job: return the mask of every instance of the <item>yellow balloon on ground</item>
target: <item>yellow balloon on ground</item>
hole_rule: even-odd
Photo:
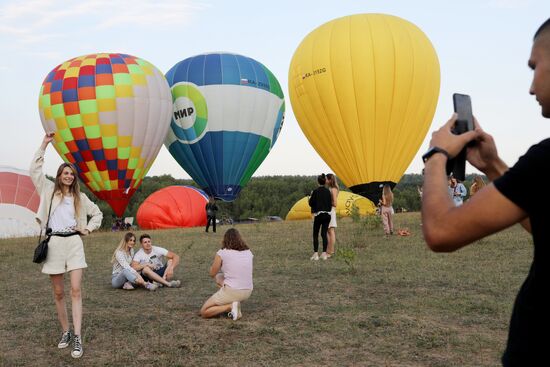
[[[439,93],[440,73],[438,58],[430,41],[417,26],[401,18],[383,14],[358,14],[332,20],[309,33],[297,48],[292,59],[289,72],[289,94],[293,110],[302,130],[317,152],[346,185],[353,191],[378,203],[383,183],[389,183],[393,188],[408,167],[424,139],[433,118]]]
[[[358,209],[359,215],[364,216],[376,213],[376,208],[372,201],[360,195],[345,191],[341,191],[338,196],[336,212],[337,210],[337,216],[342,217],[348,217],[352,215],[354,205]],[[288,213],[285,219],[288,220],[294,220],[311,219],[312,217],[311,209],[308,203],[309,197],[306,196],[295,203]]]

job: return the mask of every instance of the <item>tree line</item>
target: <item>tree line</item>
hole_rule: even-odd
[[[218,202],[218,218],[224,217],[239,220],[250,218],[262,219],[268,216],[278,216],[284,219],[291,208],[296,202],[308,194],[317,187],[316,176],[262,176],[252,178],[234,202]],[[145,177],[141,185],[134,194],[124,214],[125,217],[135,217],[141,203],[150,195],[160,189],[173,185],[186,185],[198,187],[192,179],[176,179],[169,175]],[[419,174],[405,174],[394,189],[394,208],[398,211],[419,211],[421,204],[418,188],[422,186],[423,176]],[[94,199],[104,214],[103,228],[110,228],[116,217],[109,205],[103,201]],[[473,175],[468,175],[464,184],[468,190],[473,180]],[[95,198],[85,186],[81,184],[81,190],[91,198]],[[340,189],[349,191],[340,181]]]

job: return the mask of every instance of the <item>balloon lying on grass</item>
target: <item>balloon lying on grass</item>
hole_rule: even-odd
[[[56,132],[53,145],[64,161],[72,163],[76,166],[80,178],[89,189],[100,199],[107,201],[118,217],[122,216],[131,197],[150,168],[161,147],[169,127],[172,105],[169,87],[163,74],[150,63],[137,57],[123,54],[101,53],[73,58],[56,67],[48,74],[41,87],[39,101],[39,112],[45,132]]]
[[[376,213],[376,207],[372,201],[360,195],[345,191],[340,191],[338,197],[336,211],[338,217],[351,217],[354,215],[364,216]],[[308,195],[295,203],[289,211],[285,219],[286,220],[294,220],[311,219],[312,217],[311,208],[308,203],[309,197]]]
[[[0,166],[0,238],[35,236],[39,234],[40,228],[35,218],[39,205],[40,198],[30,177],[28,171],[26,171],[6,166]]]
[[[394,16],[382,14],[358,14],[333,20],[319,27],[306,36],[294,53],[289,70],[289,94],[294,113],[303,132],[317,152],[345,184],[354,192],[367,197],[377,204],[383,183],[389,183],[393,189],[409,165],[421,145],[432,121],[438,99],[440,82],[439,62],[435,50],[426,35],[412,23]]]
[[[169,186],[155,192],[145,199],[137,211],[137,222],[141,229],[159,229],[202,226],[206,225],[206,213],[205,208],[208,201],[208,197],[203,191],[190,186]]]
[[[209,53],[188,58],[178,63],[167,72],[166,76],[171,88],[174,105],[171,127],[166,138],[165,144],[169,151],[181,166],[207,194],[226,201],[233,201],[266,157],[276,141],[283,124],[285,107],[283,94],[279,83],[273,74],[262,64],[248,57],[227,53]]]

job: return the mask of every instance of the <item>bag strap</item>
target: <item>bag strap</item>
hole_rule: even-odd
[[[50,198],[50,203],[47,220],[46,225],[46,231],[45,235],[48,235],[47,232],[48,227],[49,223],[50,216],[52,204],[53,202],[53,198],[55,191],[55,189],[52,193],[51,200]],[[40,233],[39,237],[39,241],[41,240],[42,232],[42,227]]]

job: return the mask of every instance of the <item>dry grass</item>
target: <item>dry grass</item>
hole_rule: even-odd
[[[311,253],[311,223],[307,221],[251,224],[237,226],[255,253],[254,290],[251,298],[243,305],[243,318],[237,322],[222,317],[205,321],[198,317],[199,307],[216,289],[206,272],[225,229],[220,226],[217,234],[207,234],[200,228],[151,232],[154,243],[169,248],[182,255],[183,263],[176,274],[185,284],[179,289],[160,289],[155,293],[139,290],[129,292],[110,288],[110,257],[121,233],[95,233],[85,239],[88,267],[84,281],[84,320],[83,331],[85,354],[79,362],[71,359],[69,350],[58,350],[56,346],[60,333],[48,278],[30,261],[36,239],[0,240],[1,312],[0,366],[11,366],[324,366],[497,366],[504,346],[513,299],[528,270],[532,253],[531,239],[518,226],[452,254],[436,254],[427,250],[421,235],[418,213],[397,214],[397,225],[411,229],[412,236],[384,238],[381,229],[366,229],[362,223],[340,220],[337,232],[338,246],[351,248],[356,255],[354,272],[342,259],[314,262],[308,260]]]

